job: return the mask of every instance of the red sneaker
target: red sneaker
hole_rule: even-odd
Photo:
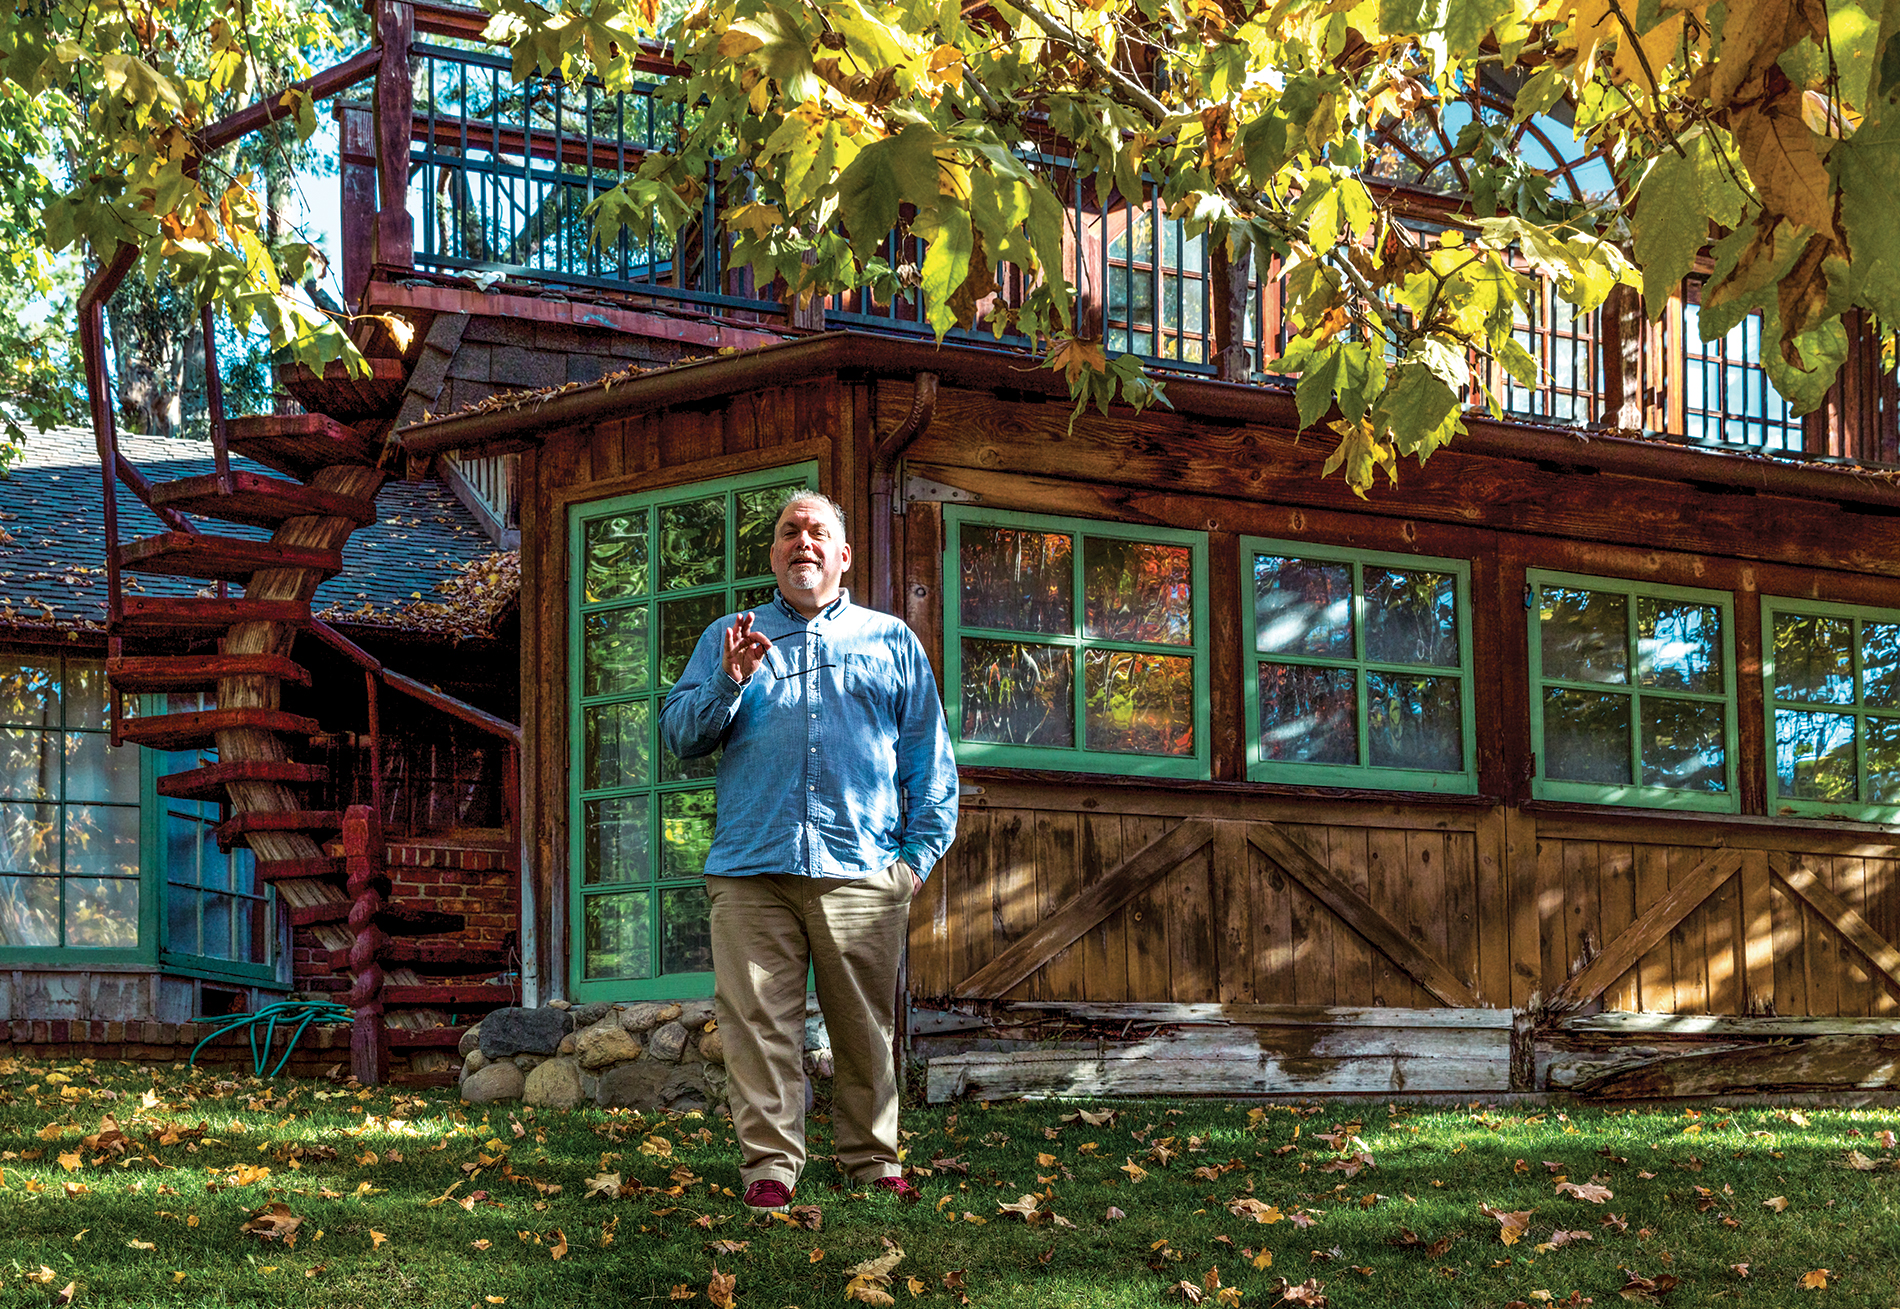
[[[888,1192],[900,1200],[908,1204],[914,1204],[921,1200],[922,1195],[918,1188],[900,1176],[883,1176],[873,1180],[871,1184],[873,1188]]]
[[[792,1190],[777,1180],[761,1179],[749,1184],[744,1194],[743,1201],[750,1209],[762,1212],[786,1212],[790,1206],[793,1194]]]

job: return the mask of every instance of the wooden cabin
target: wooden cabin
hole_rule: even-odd
[[[1330,441],[1300,434],[1291,393],[1263,368],[1281,337],[1276,269],[1239,267],[1167,218],[1157,196],[1072,195],[1083,328],[1163,373],[1171,409],[1079,413],[1023,343],[961,334],[937,348],[916,299],[785,302],[728,264],[715,201],[691,231],[590,244],[576,204],[659,140],[630,136],[658,89],[510,83],[504,56],[476,48],[485,15],[449,4],[376,2],[376,46],[308,84],[340,120],[344,285],[352,308],[409,320],[406,341],[364,319],[370,377],[283,375],[302,412],[213,421],[216,458],[246,453],[284,476],[266,488],[198,487],[189,504],[208,520],[271,512],[269,545],[128,537],[107,522],[109,655],[166,623],[223,641],[217,655],[114,667],[119,697],[164,679],[214,688],[216,719],[110,715],[114,733],[217,743],[231,761],[192,783],[229,800],[228,830],[352,979],[358,1075],[380,1079],[397,1053],[450,1045],[496,987],[441,981],[455,950],[402,945],[383,841],[366,818],[332,846],[303,725],[285,722],[292,648],[345,662],[308,671],[325,706],[392,675],[307,609],[361,502],[398,493],[391,474],[438,467],[520,545],[518,704],[437,692],[427,705],[509,745],[502,792],[517,801],[522,1002],[695,998],[711,991],[701,866],[715,819],[709,774],[660,751],[656,709],[704,625],[767,594],[770,514],[786,487],[815,486],[847,506],[856,548],[854,599],[904,616],[931,652],[964,775],[959,837],[916,905],[907,964],[907,1038],[936,1095],[1138,1091],[1627,1095],[1889,1087],[1900,997],[1900,393],[1865,322],[1827,406],[1801,419],[1767,385],[1759,320],[1702,343],[1693,277],[1652,325],[1628,295],[1582,316],[1541,287],[1520,332],[1544,372],[1536,388],[1499,384],[1505,419],[1471,415],[1469,434],[1362,500],[1320,472]],[[244,596],[153,607],[124,588],[153,569],[242,582]],[[186,491],[125,474],[106,403],[94,417],[104,465],[161,517]],[[106,394],[98,308],[130,260],[122,252],[81,298],[95,397]],[[271,102],[205,131],[213,148],[286,111]]]

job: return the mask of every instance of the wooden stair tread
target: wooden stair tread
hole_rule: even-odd
[[[219,731],[250,728],[303,736],[313,735],[322,729],[316,720],[279,710],[260,708],[220,708],[179,713],[150,715],[126,720],[121,727],[120,738],[124,741],[161,750],[180,750],[213,744]]]
[[[259,881],[268,882],[309,879],[345,875],[340,859],[323,856],[302,859],[276,860],[257,860],[255,864],[255,875]]]
[[[243,841],[250,834],[260,832],[298,832],[330,834],[341,831],[343,822],[341,813],[329,810],[291,810],[287,811],[256,811],[237,814],[218,826],[216,836],[219,847],[227,850]]]
[[[124,568],[143,573],[245,583],[258,571],[281,568],[317,570],[327,578],[343,571],[340,551],[280,544],[273,542],[196,533],[166,532],[124,544],[119,555]]]
[[[125,596],[122,602],[122,616],[116,631],[144,634],[207,632],[223,632],[242,622],[269,622],[304,628],[311,624],[308,602],[252,600],[239,597],[222,599]]]
[[[398,941],[386,944],[378,954],[378,962],[385,966],[409,967],[420,973],[445,976],[471,976],[501,972],[510,968],[510,951],[500,947],[463,945],[441,942]],[[349,948],[330,950],[330,965],[333,970],[346,970],[349,965]]]
[[[459,1075],[453,1069],[427,1072],[409,1071],[397,1072],[390,1076],[390,1084],[399,1086],[423,1088],[444,1088],[455,1085],[459,1082]]]
[[[390,906],[379,912],[374,919],[375,925],[390,937],[429,936],[462,931],[465,926],[465,917],[460,914],[408,906]],[[308,906],[292,906],[288,908],[289,921],[293,927],[346,922],[351,905],[348,901],[337,901]]]
[[[464,984],[438,983],[434,984],[384,986],[382,999],[386,1006],[493,1008],[509,1007],[518,1003],[513,986],[500,984]]]
[[[381,452],[378,445],[323,412],[297,415],[263,415],[231,419],[227,425],[227,444],[233,450],[257,462],[301,480],[323,467],[342,464],[374,467]]]
[[[158,485],[152,493],[155,506],[216,519],[262,527],[275,527],[292,518],[314,516],[346,518],[361,527],[374,522],[377,514],[372,502],[250,472],[231,472],[225,489],[215,474],[180,479]]]
[[[107,660],[107,679],[121,691],[132,693],[154,693],[178,690],[212,689],[224,678],[257,675],[306,686],[311,684],[310,672],[287,657],[278,655],[206,655],[120,657]]]
[[[240,760],[220,762],[158,778],[153,783],[158,794],[177,799],[204,800],[225,800],[224,787],[235,782],[271,782],[290,785],[317,784],[328,780],[329,771],[325,766],[275,760]]]
[[[300,364],[274,369],[276,385],[290,392],[304,409],[350,422],[393,416],[399,406],[408,375],[408,367],[400,358],[372,357],[366,360],[371,372],[368,377],[352,376],[340,361],[330,363],[321,375]]]

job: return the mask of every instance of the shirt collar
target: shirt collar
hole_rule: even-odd
[[[800,624],[816,624],[834,620],[851,604],[849,588],[841,588],[838,597],[815,616],[808,620],[775,588],[773,600],[783,615],[792,622]]]

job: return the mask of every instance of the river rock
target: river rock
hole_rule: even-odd
[[[575,1052],[578,1057],[579,1066],[592,1071],[639,1059],[643,1050],[639,1039],[611,1021],[604,1021],[575,1034]]]
[[[577,1034],[571,1033],[563,1038],[556,1052],[557,1056],[565,1056],[575,1054],[577,1047]]]
[[[462,1082],[461,1090],[462,1100],[472,1103],[488,1103],[519,1100],[525,1087],[525,1075],[511,1062],[490,1063]]]
[[[617,1107],[678,1112],[709,1109],[715,1099],[702,1071],[704,1064],[669,1065],[647,1060],[615,1066],[601,1075],[595,1099],[602,1108]]]
[[[489,1063],[477,1048],[469,1051],[463,1057],[463,1073],[464,1077],[478,1071]]]
[[[549,1007],[567,1010],[572,1008],[572,1002],[565,999],[554,999],[547,1002]]]
[[[708,1063],[724,1065],[723,1035],[721,1031],[716,1030],[701,1036],[698,1045],[698,1052],[700,1057]]]
[[[678,1005],[670,1003],[642,1002],[620,1007],[619,1024],[629,1032],[644,1032],[677,1016]]]
[[[479,1023],[471,1027],[461,1035],[458,1045],[458,1055],[465,1056],[479,1049],[481,1027]]]
[[[805,1024],[805,1037],[804,1048],[808,1051],[832,1048],[828,1033],[822,1014],[809,1015]]]
[[[522,1097],[524,1102],[534,1106],[565,1110],[577,1107],[583,1100],[579,1063],[574,1058],[558,1057],[542,1063],[527,1076]]]
[[[678,1062],[686,1046],[688,1037],[686,1028],[677,1021],[669,1021],[654,1029],[649,1039],[648,1052],[653,1059],[668,1063]]]
[[[481,1025],[480,1047],[484,1055],[491,1060],[523,1054],[552,1055],[558,1049],[561,1039],[570,1031],[570,1018],[566,1011],[550,1008],[527,1009],[511,1007],[495,1010],[485,1017]]]
[[[615,1007],[611,1001],[594,1001],[575,1006],[569,1010],[577,1030],[593,1025],[608,1015]]]
[[[677,1019],[689,1032],[697,1032],[714,1017],[714,1002],[710,999],[703,999],[682,1002],[680,1014]]]

